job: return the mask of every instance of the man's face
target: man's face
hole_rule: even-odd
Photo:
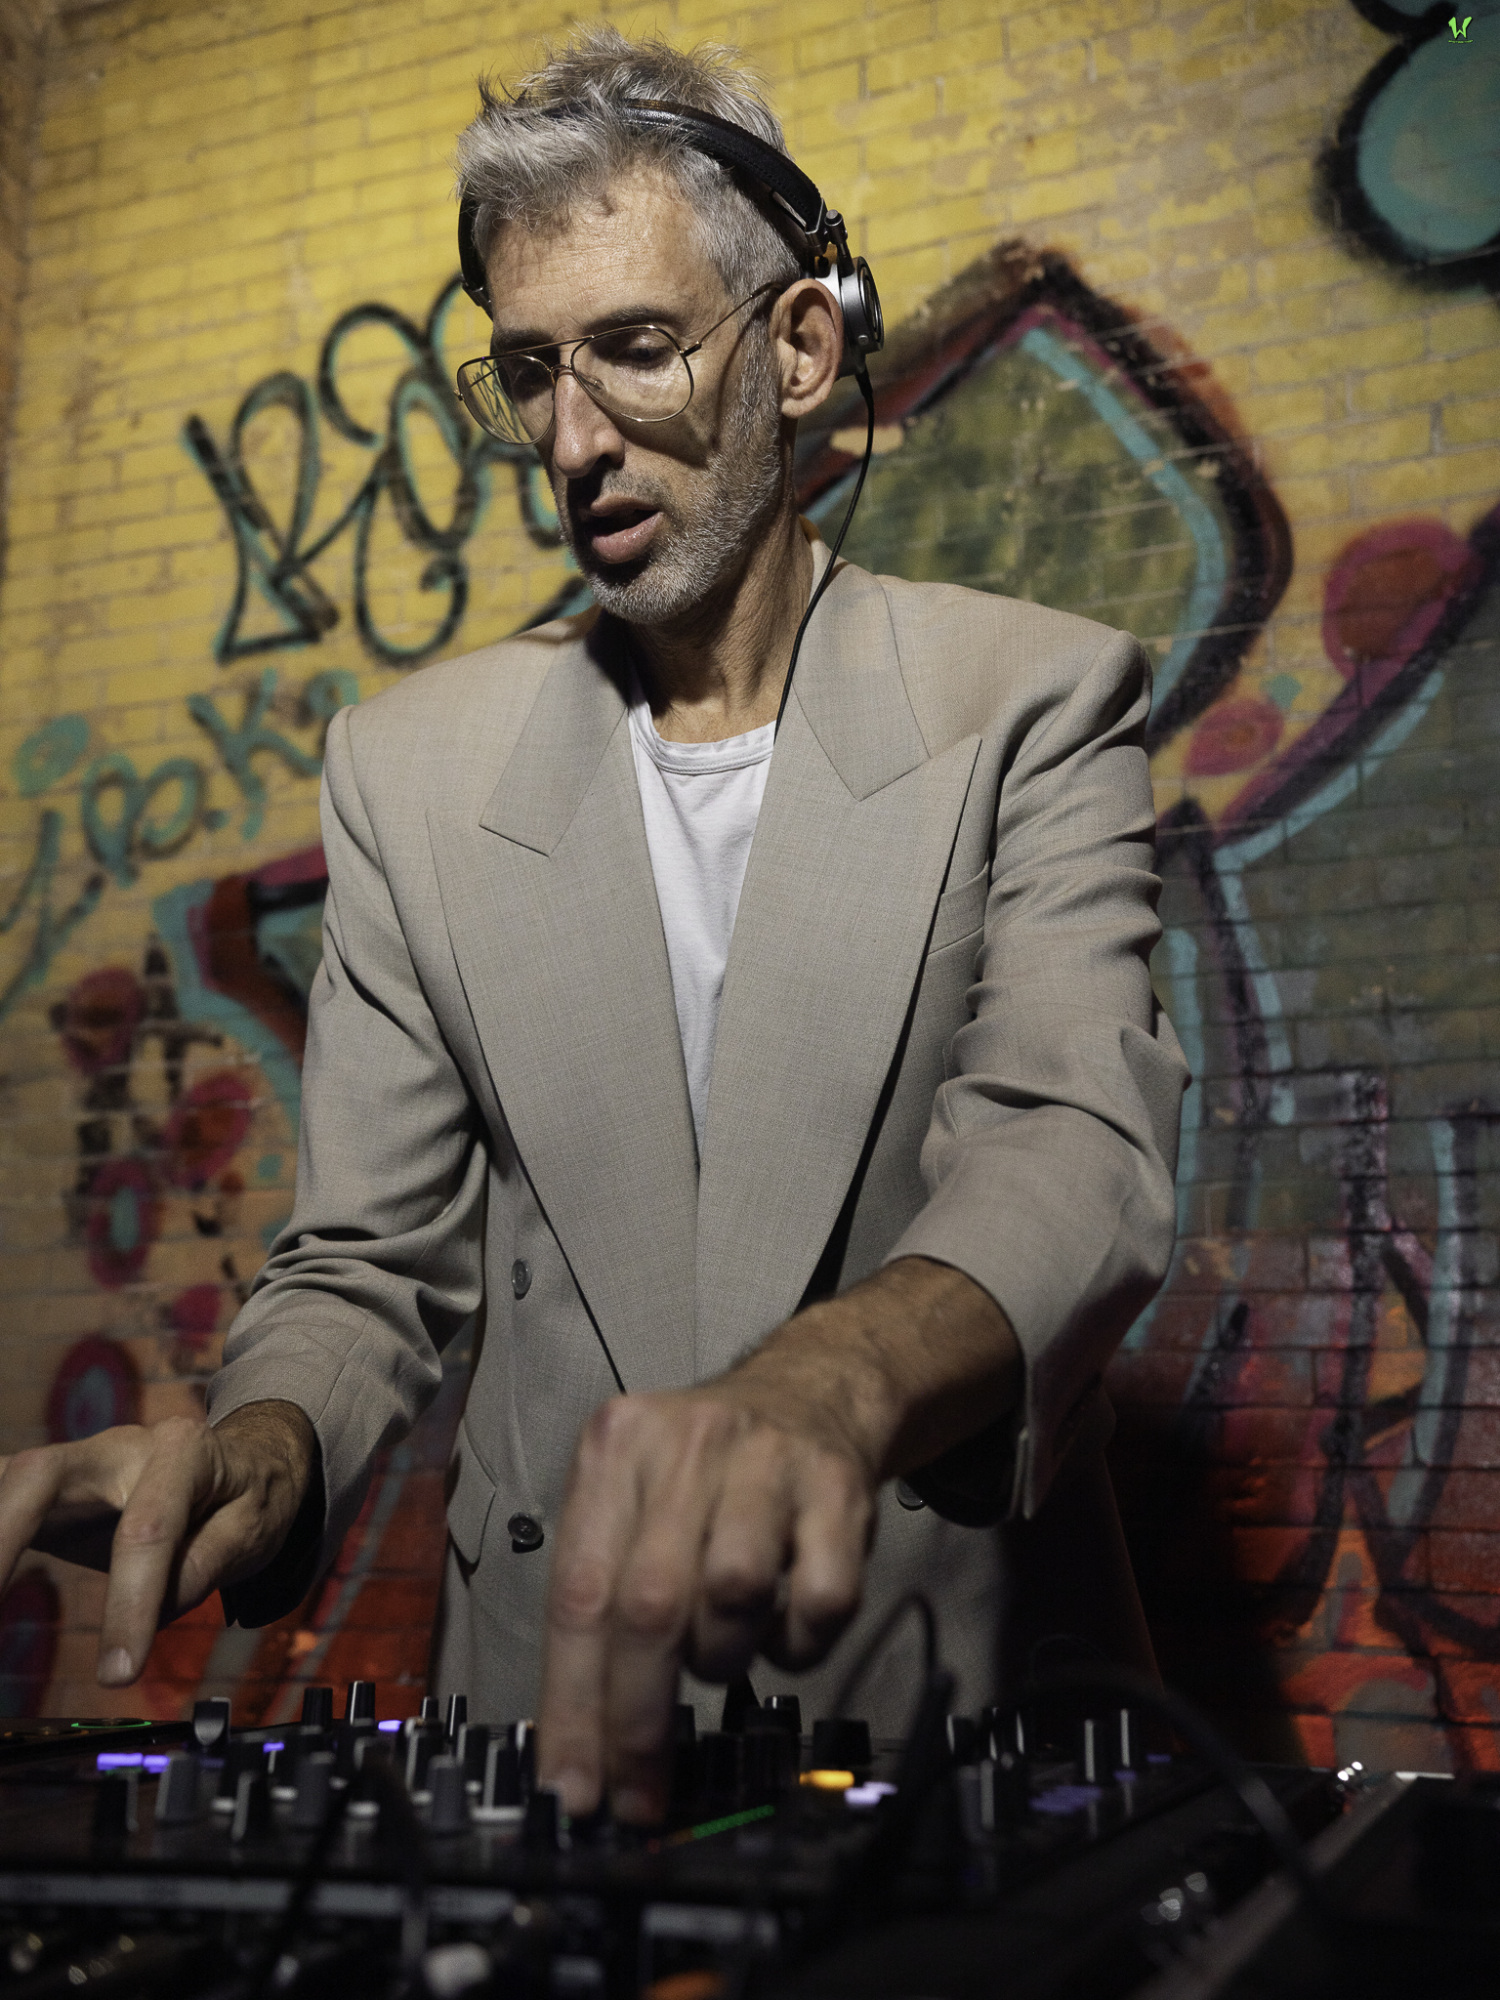
[[[601,606],[636,624],[665,625],[690,617],[742,569],[755,535],[780,499],[789,470],[773,351],[752,304],[716,330],[690,362],[695,391],[685,411],[661,424],[632,423],[603,412],[568,373],[558,378],[553,425],[538,446],[568,543]],[[549,347],[625,323],[651,322],[688,346],[735,304],[698,245],[691,210],[668,181],[644,169],[615,185],[607,207],[588,203],[552,232],[503,228],[487,265],[496,308],[493,351]]]

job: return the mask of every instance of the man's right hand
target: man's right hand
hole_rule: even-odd
[[[83,1441],[28,1450],[0,1461],[0,1591],[27,1547],[109,1571],[100,1638],[98,1681],[105,1686],[125,1686],[140,1676],[158,1626],[200,1602],[219,1586],[255,1574],[277,1556],[295,1520],[313,1467],[317,1439],[305,1414],[291,1403],[265,1402],[242,1406],[213,1427],[201,1420],[175,1417],[150,1426],[114,1427]]]

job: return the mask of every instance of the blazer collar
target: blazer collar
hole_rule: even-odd
[[[793,701],[853,798],[863,799],[912,769],[929,754],[901,676],[898,646],[884,593],[874,576],[842,562],[809,623],[794,681]],[[581,647],[565,647],[545,679],[504,770],[479,819],[481,827],[550,856],[572,823],[628,702],[632,670],[630,633],[617,619],[598,613],[581,630]],[[814,539],[817,580],[828,558],[826,546]]]
[[[580,643],[564,647],[544,680],[501,776],[479,818],[480,827],[550,857],[571,825],[627,707],[630,672],[628,633],[614,620],[594,612],[591,622],[580,620]]]

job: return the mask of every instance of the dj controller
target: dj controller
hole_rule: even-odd
[[[535,1777],[532,1727],[470,1720],[461,1695],[405,1721],[381,1719],[374,1684],[354,1682],[336,1712],[333,1689],[309,1687],[297,1725],[235,1728],[227,1701],[199,1701],[190,1723],[44,1720],[0,1731],[0,2000],[92,1995],[127,2000],[688,2000],[1243,2000],[1474,2000],[1500,1992],[1500,1785],[1244,1765],[1185,1753],[1182,1738],[1128,1705],[1081,1701],[950,1718],[944,1699],[925,1699],[905,1745],[876,1745],[857,1718],[803,1721],[795,1701],[730,1688],[720,1729],[700,1732],[688,1707],[676,1717],[673,1812],[657,1830],[567,1819]]]

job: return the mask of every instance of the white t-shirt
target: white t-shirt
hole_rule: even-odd
[[[666,942],[698,1150],[702,1155],[709,1087],[726,963],[750,848],[766,784],[775,731],[773,723],[721,742],[669,743],[657,731],[648,703],[636,689],[630,712],[632,745],[650,856]]]

